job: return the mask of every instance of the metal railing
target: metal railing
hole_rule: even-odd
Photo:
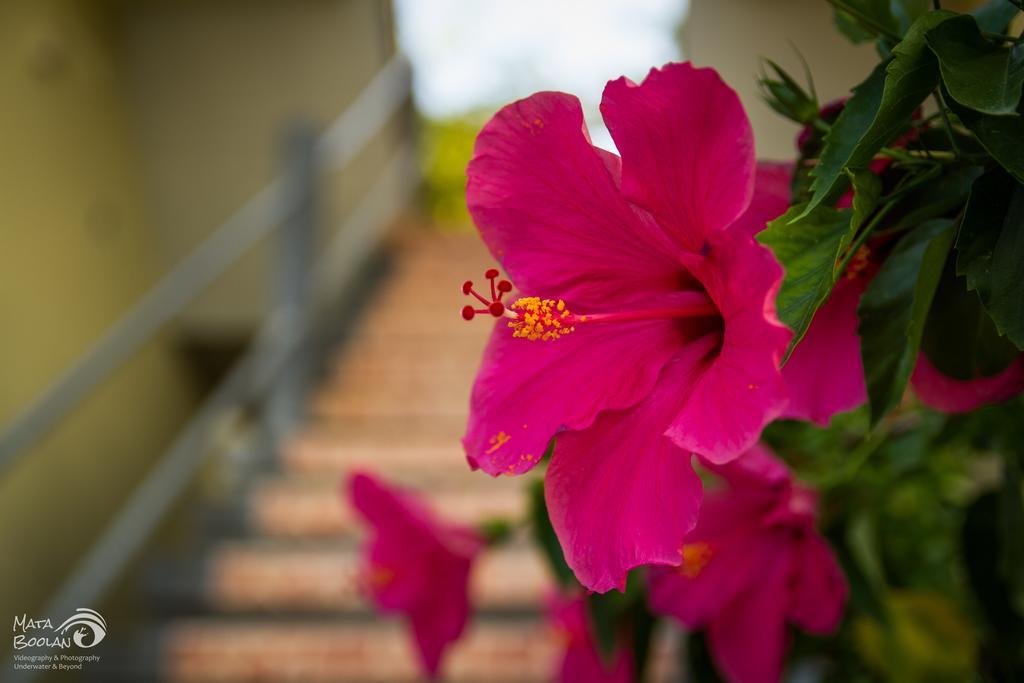
[[[113,371],[151,339],[171,319],[260,240],[277,231],[274,305],[246,352],[165,451],[50,600],[43,614],[60,615],[98,600],[141,547],[194,476],[205,457],[210,430],[226,412],[259,396],[267,399],[263,417],[274,431],[284,429],[297,418],[303,387],[293,364],[312,331],[318,301],[351,283],[361,265],[379,243],[384,230],[410,198],[417,174],[410,145],[400,145],[372,186],[351,211],[320,259],[314,262],[317,181],[322,173],[345,169],[410,98],[410,64],[398,54],[385,64],[340,117],[317,138],[308,127],[297,127],[289,137],[285,172],[257,193],[174,268],[5,428],[0,438],[0,475],[17,462]],[[12,658],[6,669],[11,681],[32,681],[38,672],[14,669]]]

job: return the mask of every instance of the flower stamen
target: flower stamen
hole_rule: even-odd
[[[681,575],[689,579],[694,579],[700,574],[711,560],[714,554],[713,550],[707,542],[697,542],[684,544],[680,549],[680,553],[682,557],[682,562],[678,570]]]
[[[501,300],[504,295],[512,290],[512,284],[507,280],[497,280],[500,274],[498,270],[492,268],[485,271],[485,277],[489,280],[490,288],[490,299],[486,298],[475,290],[473,282],[469,280],[465,281],[462,287],[463,295],[475,297],[484,307],[476,308],[470,305],[463,307],[461,314],[466,321],[471,320],[478,314],[487,314],[497,318],[506,314],[506,307]]]

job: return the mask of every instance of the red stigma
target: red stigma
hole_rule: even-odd
[[[462,317],[466,320],[472,320],[476,314],[485,314],[497,318],[502,317],[506,311],[506,307],[501,300],[504,295],[512,290],[512,284],[507,280],[498,280],[500,273],[497,269],[492,268],[485,271],[485,277],[489,282],[489,291],[490,297],[486,298],[476,291],[471,280],[465,281],[462,287],[463,295],[475,297],[483,307],[478,309],[468,305],[462,308]]]

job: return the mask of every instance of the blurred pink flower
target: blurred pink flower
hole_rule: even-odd
[[[863,272],[849,271],[836,284],[827,300],[816,312],[807,331],[783,367],[782,373],[788,389],[789,401],[782,413],[782,417],[812,421],[821,426],[826,426],[834,414],[855,408],[863,404],[867,398],[858,327],[857,307],[871,277]]]
[[[1020,356],[1004,369],[992,376],[982,376],[969,380],[959,380],[945,375],[931,364],[923,352],[919,356],[911,378],[911,382],[915,392],[922,403],[937,410],[949,413],[957,413],[968,412],[984,405],[1001,402],[1024,392],[1024,355]]]
[[[750,125],[736,95],[712,70],[674,63],[654,71],[638,86],[623,77],[606,85],[601,110],[622,158],[591,145],[578,99],[564,93],[544,92],[506,106],[481,130],[468,171],[467,202],[483,238],[525,297],[506,310],[497,294],[479,312],[500,316],[473,390],[469,424],[463,441],[470,464],[493,475],[525,473],[541,459],[554,435],[560,434],[545,483],[550,516],[571,567],[584,585],[599,592],[623,586],[628,569],[645,564],[678,564],[678,546],[695,521],[702,490],[689,462],[690,451],[724,463],[750,447],[786,402],[778,362],[790,335],[777,320],[773,304],[782,271],[769,251],[753,241],[752,235],[786,207],[761,199],[761,185],[778,183],[770,167],[756,173]]]
[[[348,493],[351,504],[371,526],[373,531],[364,555],[363,582],[369,596],[380,610],[405,614],[415,637],[423,669],[433,678],[437,675],[445,648],[460,637],[466,624],[469,610],[468,579],[473,560],[483,547],[483,540],[473,529],[446,523],[438,519],[409,493],[391,487],[369,474],[355,472],[348,481]]]
[[[632,683],[634,679],[631,651],[628,647],[618,647],[611,662],[603,660],[591,631],[585,600],[579,597],[565,597],[558,595],[551,598],[548,608],[548,618],[560,638],[563,649],[556,679],[557,683]]]
[[[834,631],[841,617],[847,594],[846,582],[830,548],[815,530],[816,494],[792,482],[787,468],[760,444],[726,466],[708,466],[726,479],[727,486],[709,493],[701,511],[700,520],[680,550],[682,564],[678,569],[652,568],[650,576],[652,610],[676,618],[689,628],[706,628],[710,652],[722,674],[732,683],[772,683],[780,679],[787,640],[787,621],[815,634]]]

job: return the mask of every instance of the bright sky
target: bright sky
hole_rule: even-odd
[[[623,74],[639,81],[651,67],[681,58],[674,34],[690,0],[396,0],[396,9],[400,43],[412,60],[416,71],[415,94],[419,108],[429,116],[446,117],[481,109],[490,110],[539,90],[563,90],[581,98],[595,143],[610,148],[610,140],[599,123],[598,105],[605,82]]]

